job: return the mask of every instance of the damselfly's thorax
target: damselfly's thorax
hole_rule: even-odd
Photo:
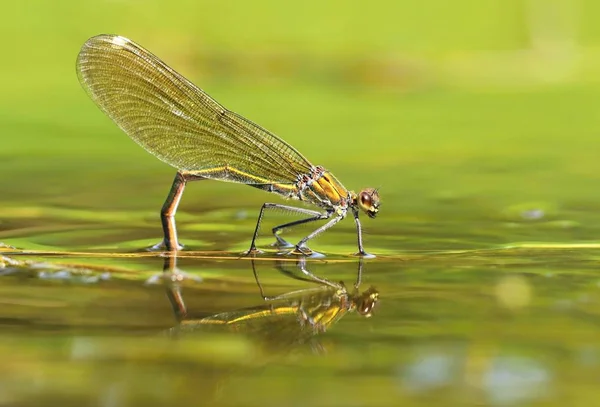
[[[371,218],[375,218],[378,213],[380,201],[378,190],[374,188],[365,188],[358,194],[352,191],[348,191],[331,173],[321,166],[313,166],[309,174],[302,174],[297,177],[296,188],[296,197],[300,200],[307,201],[324,208],[331,209],[333,208],[340,209],[344,212],[349,207],[362,210]]]
[[[321,166],[316,166],[311,168],[311,173],[299,175],[296,185],[298,192],[298,199],[308,201],[318,206],[327,208],[340,207],[347,207],[350,200],[350,193],[333,175]]]

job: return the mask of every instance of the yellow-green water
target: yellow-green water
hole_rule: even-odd
[[[598,5],[591,0],[539,2],[533,1],[480,2],[383,2],[353,6],[337,1],[296,6],[266,0],[245,3],[183,2],[175,6],[161,2],[12,2],[0,32],[6,40],[0,74],[0,239],[0,343],[0,405],[152,406],[156,405],[465,406],[594,406],[600,365],[600,202],[598,152],[600,85],[597,79]],[[281,213],[266,219],[258,246],[268,251],[254,262],[239,255],[249,247],[260,205],[280,198],[244,186],[207,181],[188,184],[177,217],[179,236],[186,249],[177,260],[177,269],[165,267],[165,257],[143,250],[161,239],[159,212],[175,172],[142,150],[100,113],[78,85],[73,65],[80,46],[88,37],[105,32],[126,35],[162,57],[221,103],[283,137],[315,163],[330,169],[349,189],[380,187],[382,205],[377,219],[363,218],[365,249],[378,257],[364,261],[360,292],[375,286],[380,296],[370,319],[351,309],[330,325],[319,325],[312,303],[333,310],[341,297],[351,303],[358,268],[353,221],[348,218],[309,245],[328,257],[307,262],[306,269],[323,279],[345,283],[346,293],[295,278],[303,275],[293,258],[269,252],[269,229],[288,217]],[[290,293],[276,302],[262,299],[253,270],[268,296]],[[311,229],[300,227],[283,232],[293,242]]]

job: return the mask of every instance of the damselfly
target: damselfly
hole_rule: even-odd
[[[291,199],[299,200],[322,208],[323,212],[274,203],[266,203],[262,206],[248,253],[256,252],[256,241],[265,211],[280,208],[308,217],[277,226],[272,229],[278,247],[295,247],[295,251],[305,254],[312,253],[305,243],[343,220],[350,209],[354,217],[357,233],[359,255],[365,255],[359,211],[364,211],[371,219],[376,216],[380,207],[378,190],[367,187],[357,194],[348,190],[324,167],[311,164],[301,153],[281,139],[258,125],[224,107],[153,54],[129,39],[114,35],[101,35],[91,38],[84,44],[77,58],[77,71],[80,82],[93,101],[130,137],[149,152],[178,170],[161,212],[164,240],[154,248],[172,251],[181,249],[176,231],[175,214],[187,181],[210,179],[244,184]],[[320,220],[329,220],[293,246],[278,235],[283,228]]]

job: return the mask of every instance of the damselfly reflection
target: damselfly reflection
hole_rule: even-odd
[[[173,336],[192,332],[213,331],[235,332],[244,334],[266,342],[269,347],[279,348],[306,342],[315,335],[324,332],[348,313],[355,311],[362,316],[370,317],[379,297],[379,293],[373,286],[361,293],[358,289],[360,284],[363,266],[363,262],[359,261],[356,282],[350,291],[343,282],[334,282],[317,277],[306,269],[306,263],[301,260],[296,265],[296,270],[289,266],[289,262],[277,262],[276,267],[279,271],[289,276],[317,283],[318,287],[302,289],[271,297],[266,296],[254,261],[251,262],[254,275],[261,295],[268,303],[253,307],[228,311],[201,318],[192,318],[186,307],[180,291],[176,285],[168,285],[168,295],[179,322],[177,326],[170,331]],[[175,262],[167,260],[168,267],[173,267]],[[165,281],[174,281],[169,278]]]
[[[93,101],[130,137],[149,152],[178,170],[161,212],[164,240],[153,248],[173,251],[181,249],[178,239],[174,217],[187,181],[210,179],[244,184],[291,199],[295,199],[320,207],[324,212],[273,203],[265,203],[260,211],[248,253],[257,252],[256,241],[265,211],[279,208],[308,217],[272,228],[278,247],[294,248],[294,252],[307,255],[312,253],[307,246],[307,242],[338,223],[350,210],[355,220],[359,255],[365,256],[359,212],[363,211],[372,219],[379,213],[379,192],[373,188],[365,188],[357,194],[348,190],[324,167],[313,164],[294,148],[278,137],[251,121],[227,109],[143,47],[124,37],[112,35],[101,35],[89,39],[83,46],[77,58],[77,71],[80,82]],[[328,220],[293,246],[278,235],[284,228],[321,220]]]

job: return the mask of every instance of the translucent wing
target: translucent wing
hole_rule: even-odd
[[[158,158],[180,170],[199,173],[209,178],[252,184],[275,183],[294,183],[298,174],[310,173],[311,164],[298,151],[272,133],[237,114],[228,110],[144,48],[123,37],[111,35],[101,35],[89,39],[83,46],[77,58],[77,71],[80,82],[93,100],[117,125],[135,141]]]

